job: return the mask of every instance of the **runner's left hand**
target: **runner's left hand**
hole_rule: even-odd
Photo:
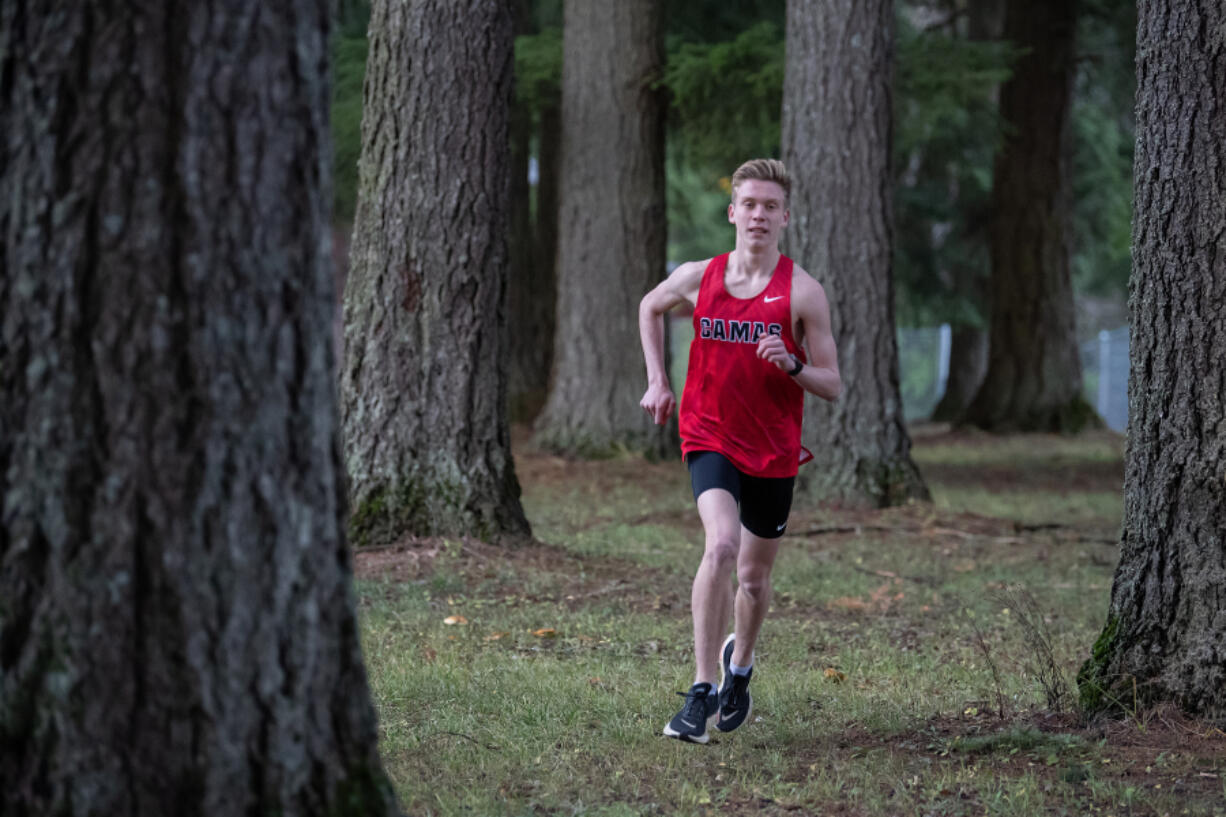
[[[772,363],[781,370],[786,372],[794,368],[795,364],[781,337],[774,334],[767,334],[760,339],[756,352],[758,357]]]

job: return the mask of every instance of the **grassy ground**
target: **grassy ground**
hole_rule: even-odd
[[[538,544],[509,551],[476,542],[418,541],[357,555],[365,653],[381,719],[384,759],[407,813],[415,815],[829,814],[834,815],[1226,815],[1226,735],[1210,726],[1157,712],[1114,723],[1082,724],[1067,686],[1099,631],[1108,601],[1121,513],[1122,443],[1114,436],[1004,438],[920,431],[914,452],[934,494],[934,503],[878,512],[825,511],[797,506],[775,572],[775,603],[758,648],[752,723],[699,747],[659,735],[692,679],[689,585],[701,551],[701,533],[680,462],[653,464],[630,458],[593,463],[568,462],[519,446],[516,465]]]

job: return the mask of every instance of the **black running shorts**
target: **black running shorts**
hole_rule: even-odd
[[[784,533],[791,506],[795,477],[775,478],[750,476],[743,473],[722,454],[711,451],[694,451],[685,458],[689,468],[695,501],[704,491],[714,488],[726,489],[738,504],[741,524],[754,535],[768,539],[778,538]]]

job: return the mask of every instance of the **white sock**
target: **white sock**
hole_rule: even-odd
[[[730,662],[729,667],[730,674],[744,676],[749,675],[753,665],[753,661],[751,656],[751,660],[748,666],[741,666]]]

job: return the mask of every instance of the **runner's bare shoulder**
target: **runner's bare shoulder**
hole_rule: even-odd
[[[671,291],[693,304],[696,303],[704,272],[712,259],[703,259],[705,260],[686,262],[681,264],[672,271],[667,279],[667,283]]]
[[[792,297],[794,302],[819,304],[824,306],[828,303],[824,287],[808,272],[798,265],[793,266]]]

